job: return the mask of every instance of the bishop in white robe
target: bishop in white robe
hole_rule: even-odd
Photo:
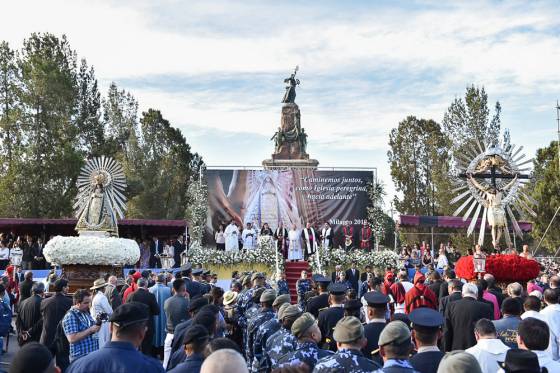
[[[239,248],[238,228],[234,221],[232,221],[226,228],[225,232],[224,233],[226,239],[225,240],[225,251],[233,251],[233,250],[237,251]]]

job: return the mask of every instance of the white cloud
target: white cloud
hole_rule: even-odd
[[[161,2],[139,1],[16,1],[2,7],[7,15],[0,24],[1,37],[19,48],[23,39],[35,31],[67,34],[72,46],[96,68],[97,75],[105,88],[112,79],[131,91],[139,100],[142,108],[155,107],[204,149],[210,149],[207,135],[218,131],[226,136],[245,136],[250,134],[267,139],[279,123],[281,80],[296,63],[301,66],[302,87],[297,91],[303,123],[318,154],[311,154],[345,166],[354,163],[378,163],[388,183],[386,162],[387,136],[391,128],[409,114],[441,120],[444,111],[454,97],[463,95],[466,84],[484,85],[492,101],[500,99],[514,139],[525,141],[524,131],[528,122],[535,129],[528,138],[530,152],[549,141],[546,110],[552,110],[560,80],[557,70],[560,59],[560,12],[555,2],[488,2],[484,1],[404,3],[401,7],[347,2],[293,3],[210,1],[177,1]],[[278,75],[278,84],[273,86],[212,87],[212,82],[219,77],[240,75],[248,80],[258,79],[259,74]],[[150,84],[150,76],[188,77],[199,82],[197,90],[186,84],[170,91]],[[247,147],[248,158],[257,159],[264,156]],[[128,87],[121,82],[136,82]]]

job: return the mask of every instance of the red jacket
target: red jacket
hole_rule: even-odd
[[[408,314],[417,308],[424,307],[433,308],[431,309],[437,310],[438,306],[436,297],[432,290],[427,287],[424,283],[425,279],[425,276],[419,272],[414,276],[414,287],[407,292],[405,296],[405,312]]]

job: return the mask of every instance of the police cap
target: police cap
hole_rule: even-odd
[[[116,308],[116,310],[110,315],[109,321],[113,323],[122,328],[136,323],[148,321],[149,317],[148,307],[142,303],[132,301],[132,302],[125,303]]]
[[[411,336],[411,333],[407,325],[404,322],[396,320],[398,321],[393,321],[387,324],[380,334],[378,342],[379,346],[384,346],[390,344],[400,344],[410,340]]]
[[[363,296],[368,305],[375,308],[376,307],[385,307],[389,301],[388,297],[382,293],[377,291],[370,291],[372,292],[368,292]]]
[[[347,343],[356,341],[364,336],[364,328],[359,319],[353,316],[347,316],[339,320],[334,329],[333,336],[335,341],[339,343]]]
[[[196,276],[200,276],[203,272],[203,269],[199,268],[192,270],[192,275]]]
[[[424,307],[420,308],[417,308],[409,314],[409,318],[413,325],[416,325],[426,327],[430,327],[434,328],[439,327],[444,324],[444,318],[439,312],[429,308]]]
[[[329,286],[329,293],[333,295],[344,295],[346,292],[347,288],[344,284],[338,283],[334,283]]]

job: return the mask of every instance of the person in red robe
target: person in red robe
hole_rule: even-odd
[[[405,313],[410,314],[414,309],[424,307],[433,308],[431,309],[437,310],[437,299],[433,291],[424,284],[425,280],[425,276],[419,271],[417,271],[414,277],[414,286],[406,293],[405,298]]]
[[[372,231],[367,221],[361,229],[360,236],[361,237],[360,248],[370,252],[371,248],[371,245]]]
[[[354,232],[353,227],[349,222],[344,226],[343,225],[344,242],[345,250],[349,250],[352,249],[353,245],[353,237]]]
[[[123,295],[123,303],[125,303],[129,295],[138,289],[137,282],[141,277],[142,277],[140,272],[138,271],[137,271],[132,275],[133,281],[130,286],[126,289]]]

